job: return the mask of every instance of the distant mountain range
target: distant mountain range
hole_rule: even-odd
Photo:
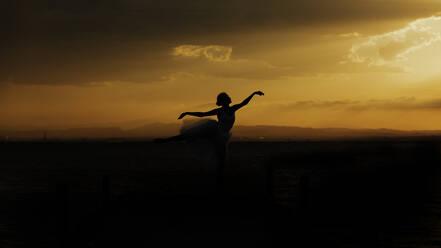
[[[407,131],[387,129],[359,129],[337,128],[310,128],[287,126],[275,126],[267,125],[249,126],[239,125],[232,128],[233,140],[317,140],[340,139],[369,138],[407,137],[426,136],[441,136],[441,130],[423,130]],[[85,127],[61,129],[53,128],[35,128],[27,130],[14,130],[14,128],[0,128],[0,140],[8,139],[11,140],[41,140],[45,139],[49,140],[70,139],[149,139],[157,137],[164,137],[178,134],[181,125],[177,123],[151,123],[128,129],[123,129],[119,127],[110,127],[106,126],[100,127]]]

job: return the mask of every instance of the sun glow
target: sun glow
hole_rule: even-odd
[[[441,16],[432,16],[430,17],[418,19],[408,24],[404,27],[387,33],[363,37],[360,42],[353,44],[343,63],[362,63],[366,64],[370,67],[384,67],[403,72],[414,79],[427,79],[439,73],[439,68],[438,64],[441,57]],[[360,37],[360,34],[355,37]]]
[[[176,123],[178,114],[185,111],[207,111],[215,107],[215,96],[222,91],[229,93],[235,103],[240,102],[252,92],[258,90],[265,91],[265,97],[252,102],[238,115],[237,124],[257,125],[268,124],[315,127],[388,128],[412,129],[417,128],[441,129],[441,73],[439,66],[441,55],[441,13],[441,2],[433,0],[324,0],[295,2],[287,0],[280,0],[265,4],[239,0],[216,3],[209,1],[167,1],[115,0],[111,1],[76,1],[70,4],[57,4],[48,9],[47,3],[36,3],[28,6],[16,0],[19,10],[10,12],[16,17],[7,19],[16,23],[5,31],[6,42],[0,58],[0,126],[40,126],[75,127],[91,123],[95,125],[128,122],[145,118],[151,122]]]

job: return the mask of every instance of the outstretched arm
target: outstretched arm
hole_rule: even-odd
[[[182,119],[184,116],[189,115],[198,117],[202,117],[216,115],[218,111],[218,109],[213,109],[213,110],[206,112],[185,112],[181,114],[178,118],[178,119]]]
[[[257,92],[253,92],[250,96],[245,99],[240,103],[232,106],[232,107],[235,111],[239,109],[248,104],[255,94],[256,95],[262,96],[265,94],[261,91],[255,91]]]

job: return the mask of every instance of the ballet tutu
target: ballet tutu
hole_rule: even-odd
[[[218,126],[218,122],[215,120],[206,118],[204,119],[192,119],[184,120],[183,124],[180,130],[180,134],[184,137],[187,142],[189,151],[194,154],[198,154],[196,155],[203,160],[209,160],[213,159],[216,155],[216,149],[224,149],[228,141],[231,136],[231,133],[221,131]]]
[[[214,142],[218,142],[227,143],[230,137],[231,137],[231,133],[222,131],[219,129],[217,121],[212,119],[198,119],[196,120],[185,120],[180,130],[180,134],[185,137],[185,139],[190,141],[193,140],[199,140],[201,139],[210,140]]]

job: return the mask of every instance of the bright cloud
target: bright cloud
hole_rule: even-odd
[[[198,60],[187,63],[185,63],[185,66],[181,67],[179,72],[181,75],[186,74],[195,75],[210,76],[222,78],[260,79],[265,80],[278,78],[288,76],[293,73],[292,68],[275,66],[263,60],[259,60],[236,58],[231,58],[232,51],[232,47],[215,45],[206,46],[192,45],[182,45],[174,48],[171,55],[190,58],[203,58],[203,61]]]
[[[173,49],[172,55],[176,56],[191,57],[202,57],[210,61],[218,62],[222,62],[229,61],[232,53],[232,47],[216,45],[203,46],[195,45],[181,45]]]
[[[288,104],[277,104],[278,107],[283,110],[307,110],[316,109],[339,110],[361,111],[376,110],[390,111],[395,110],[401,110],[405,111],[412,110],[433,110],[438,111],[441,107],[441,99],[432,99],[418,100],[414,97],[399,97],[401,98],[389,99],[373,99],[366,101],[347,100],[325,101],[315,101],[311,100],[307,101],[300,101]]]
[[[441,16],[431,16],[431,17],[419,19],[410,23],[405,27],[388,33],[366,37],[367,38],[361,40],[361,42],[353,45],[350,50],[345,59],[342,63],[352,62],[355,63],[366,63],[370,66],[388,66],[406,68],[405,64],[411,54],[416,52],[424,48],[429,47],[436,43],[441,41]]]
[[[357,38],[361,36],[361,34],[357,32],[353,32],[351,33],[347,33],[341,34],[338,36],[346,38],[350,38],[354,37]]]

